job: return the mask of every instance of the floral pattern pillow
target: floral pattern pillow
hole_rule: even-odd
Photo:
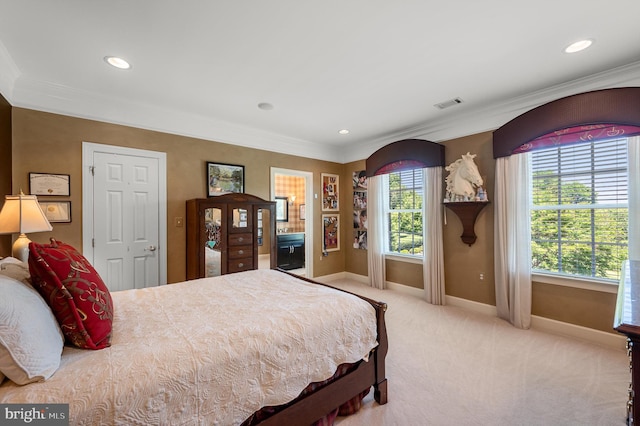
[[[86,258],[69,245],[51,238],[51,244],[30,243],[29,268],[33,286],[43,297],[53,312],[67,341],[80,348],[89,349],[100,349],[110,346],[113,316],[113,303],[108,289],[98,274]]]

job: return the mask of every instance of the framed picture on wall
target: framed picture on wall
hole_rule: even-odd
[[[356,190],[366,190],[367,188],[367,181],[366,172],[365,170],[362,170],[358,171],[354,171],[353,174],[353,189]]]
[[[54,223],[71,223],[71,201],[56,202],[44,201],[38,201],[43,211],[49,222]]]
[[[209,162],[206,163],[207,191],[208,197],[221,195],[229,193],[244,193],[244,166],[238,165]]]
[[[323,214],[322,217],[323,243],[323,251],[329,252],[334,251],[340,250],[339,229],[339,214]]]
[[[33,195],[60,196],[70,196],[70,175],[62,174],[29,173],[29,180],[30,194]]]
[[[366,250],[367,248],[367,231],[354,231],[353,235],[354,237],[353,248]]]
[[[334,174],[329,174],[321,173],[322,189],[322,211],[339,211],[339,176]]]

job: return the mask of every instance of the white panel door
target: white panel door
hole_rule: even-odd
[[[154,158],[99,152],[93,154],[94,220],[94,235],[93,248],[94,266],[111,291],[154,286],[159,285],[159,258],[158,254],[159,236],[158,158]]]

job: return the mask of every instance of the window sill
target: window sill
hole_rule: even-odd
[[[423,258],[421,257],[408,255],[404,255],[392,253],[384,253],[385,259],[386,259],[403,262],[417,264],[423,264]]]
[[[609,293],[617,293],[618,287],[618,283],[606,280],[578,278],[568,276],[539,273],[532,273],[532,281],[542,283],[576,288]]]

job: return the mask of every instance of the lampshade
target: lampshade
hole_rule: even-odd
[[[28,259],[28,245],[30,241],[25,234],[35,232],[50,231],[53,229],[46,217],[39,204],[35,195],[26,195],[21,192],[20,195],[6,195],[5,202],[0,213],[0,234],[7,234],[16,233],[20,234],[18,238],[15,242],[12,249],[14,257],[20,258],[25,263]]]

